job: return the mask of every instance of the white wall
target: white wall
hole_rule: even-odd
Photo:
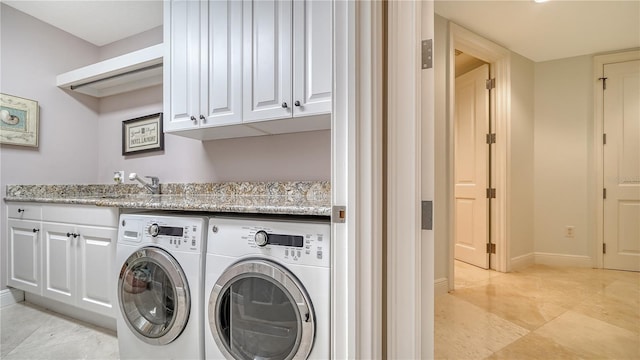
[[[207,182],[240,181],[301,180],[321,180],[328,181],[330,177],[330,148],[331,144],[330,131],[320,131],[292,134],[209,141],[204,142],[171,134],[165,134],[165,150],[122,157],[122,121],[155,113],[162,112],[162,86],[157,86],[130,93],[103,98],[100,103],[98,152],[99,156],[98,183],[112,183],[113,171],[124,170],[126,174],[134,172],[144,175],[158,176],[162,182]]]
[[[1,8],[1,46],[2,44],[0,92],[38,101],[40,110],[39,149],[16,146],[2,145],[0,149],[2,175],[0,180],[4,194],[6,184],[18,183],[31,184],[47,181],[48,183],[89,182],[95,181],[97,173],[97,156],[94,136],[98,122],[98,101],[88,96],[75,97],[55,86],[57,75],[97,59],[98,53],[94,46],[3,4]]]
[[[532,253],[534,249],[533,228],[533,207],[534,193],[533,176],[534,168],[533,164],[534,152],[534,62],[516,53],[511,53],[511,116],[510,131],[511,151],[509,155],[511,160],[509,204],[509,224],[510,258],[515,258]]]
[[[582,56],[535,64],[535,130],[534,185],[535,189],[534,212],[534,240],[536,253],[545,253],[588,257],[592,257],[590,240],[594,236],[588,232],[589,218],[588,189],[590,162],[588,154],[593,143],[591,130],[593,118],[593,76],[591,56]],[[564,230],[567,225],[575,226],[575,238],[564,237]]]

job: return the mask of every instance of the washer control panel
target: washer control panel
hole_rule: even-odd
[[[205,239],[204,234],[206,227],[206,220],[202,218],[171,216],[131,215],[122,215],[120,219],[119,242],[150,244],[155,244],[164,248],[182,251],[199,252],[203,249]]]
[[[279,221],[272,220],[224,218],[209,219],[208,252],[217,255],[225,255],[237,257],[255,255],[262,255],[274,257],[282,261],[307,265],[330,266],[330,224],[326,222]]]

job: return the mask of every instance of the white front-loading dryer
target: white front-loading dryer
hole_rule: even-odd
[[[120,306],[117,312],[117,334],[121,359],[202,359],[204,355],[203,328],[204,308],[202,301],[205,238],[207,219],[200,217],[130,214],[122,214],[120,220],[116,254],[117,298]]]
[[[330,283],[331,275],[330,222],[321,220],[297,220],[293,218],[278,220],[271,218],[214,217],[209,219],[209,223],[205,278],[205,354],[207,359],[330,359]]]

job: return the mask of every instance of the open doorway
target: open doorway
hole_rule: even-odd
[[[507,188],[509,131],[510,113],[510,55],[509,51],[455,24],[450,24],[449,59],[449,126],[450,151],[449,164],[451,184],[450,206],[451,212],[449,247],[449,290],[455,289],[456,258],[484,269],[492,269],[502,272],[508,271],[507,213],[508,195]]]

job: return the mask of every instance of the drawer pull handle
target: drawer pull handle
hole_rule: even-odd
[[[35,233],[39,232],[41,230],[39,229],[34,228],[33,231]]]
[[[22,209],[18,208],[17,211],[18,213],[22,213],[25,212],[25,209]]]

